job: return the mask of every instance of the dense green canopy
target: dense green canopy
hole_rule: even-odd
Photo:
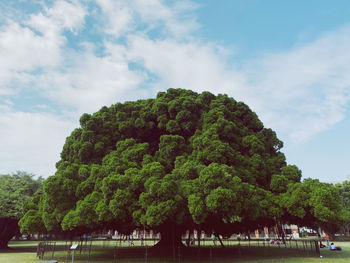
[[[284,221],[290,221],[298,224],[302,226],[308,226],[316,230],[320,228],[329,233],[334,233],[342,225],[350,220],[349,213],[344,207],[341,201],[341,199],[337,190],[332,184],[319,182],[317,179],[306,179],[301,183],[297,183],[289,186],[286,193],[281,194],[281,206],[287,211],[284,215]]]
[[[265,128],[254,112],[243,102],[238,102],[226,95],[215,96],[208,92],[198,94],[189,90],[170,89],[166,92],[160,92],[155,99],[141,100],[116,104],[109,107],[104,107],[93,115],[83,114],[80,119],[81,127],[74,130],[67,139],[62,151],[56,174],[44,181],[44,192],[37,210],[42,216],[43,222],[48,230],[69,230],[78,232],[91,231],[101,228],[113,228],[125,234],[136,228],[150,228],[160,231],[163,239],[170,231],[181,234],[184,230],[194,228],[227,235],[274,223],[289,212],[294,215],[285,219],[303,218],[304,213],[295,213],[287,206],[292,187],[300,186],[301,171],[295,166],[287,166],[284,154],[280,151],[283,145],[271,129]]]
[[[342,204],[350,215],[350,181],[347,180],[341,183],[338,183],[335,185],[337,189],[340,196],[340,200]],[[350,234],[350,220],[345,221],[341,226],[341,230],[343,231],[343,233],[349,236]]]
[[[33,196],[41,192],[42,188],[42,183],[43,179],[40,177],[34,180],[33,175],[23,172],[18,172],[11,175],[0,175],[0,248],[7,247],[8,242],[18,231],[18,227],[17,223],[19,218],[23,216],[23,206],[30,202]]]

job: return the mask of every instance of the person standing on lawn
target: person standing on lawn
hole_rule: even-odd
[[[331,246],[329,244],[329,237],[327,233],[325,236],[325,238],[327,246],[327,247]]]

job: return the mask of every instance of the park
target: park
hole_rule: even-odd
[[[350,260],[350,4],[350,0],[269,0],[26,0],[0,1],[0,263],[149,263],[221,263],[311,262],[344,263]]]
[[[23,173],[0,176],[1,224],[1,241],[0,262],[6,262],[133,262],[255,262],[259,260],[271,262],[336,262],[345,262],[350,254],[350,243],[347,239],[350,219],[349,212],[348,182],[335,185],[308,178],[301,180],[301,170],[296,166],[287,164],[285,155],[281,151],[283,144],[272,129],[266,128],[255,113],[245,104],[222,94],[216,96],[208,92],[197,93],[190,90],[178,89],[170,89],[158,93],[156,98],[118,103],[108,107],[104,106],[94,114],[83,114],[80,119],[80,127],[73,130],[63,146],[56,173],[45,180]],[[286,225],[296,224],[298,230],[303,227],[311,231],[300,238],[287,233]],[[341,247],[342,251],[331,251],[328,247],[320,248],[325,235]],[[22,233],[33,240],[20,241]],[[103,235],[107,233],[117,233],[114,237]]]

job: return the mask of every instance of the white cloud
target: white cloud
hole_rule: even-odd
[[[140,16],[142,21],[148,25],[151,29],[155,27],[164,27],[163,30],[168,31],[175,37],[188,37],[190,33],[199,28],[199,26],[193,13],[189,16],[188,13],[198,8],[198,5],[193,2],[187,1],[178,1],[172,6],[168,6],[163,3],[163,1],[157,0],[151,0],[147,1],[139,0],[135,0],[133,6],[137,11]]]
[[[31,78],[30,72],[34,71],[39,68],[46,67],[53,67],[59,63],[60,59],[60,52],[59,41],[55,41],[58,39],[50,39],[44,36],[37,35],[27,27],[23,27],[17,22],[10,21],[5,25],[0,28],[0,96],[10,96],[16,94],[27,85]]]
[[[246,74],[250,81],[249,85],[251,89],[255,90],[256,94],[261,100],[257,108],[265,122],[278,128],[294,140],[303,141],[322,131],[329,129],[344,118],[350,92],[350,70],[348,66],[350,62],[350,53],[348,52],[350,43],[350,27],[345,27],[339,30],[329,33],[303,46],[277,54],[270,54],[246,66]]]
[[[64,35],[62,35],[62,30],[68,29],[74,32],[82,26],[86,13],[85,9],[76,2],[70,3],[63,1],[56,1],[52,8],[46,8],[44,13],[32,14],[28,20],[19,22],[10,20],[5,24],[0,27],[0,95],[10,95],[15,93],[9,86],[16,86],[17,91],[21,87],[25,87],[29,80],[31,79],[30,72],[43,68],[47,69],[58,66],[62,61],[62,49],[66,42]]]
[[[41,13],[32,15],[28,21],[24,21],[24,26],[17,22],[9,20],[8,23],[0,28],[0,55],[1,59],[0,66],[1,69],[18,71],[27,70],[32,70],[38,67],[45,67],[55,65],[59,62],[60,54],[60,48],[64,45],[65,39],[60,33],[61,30],[66,29],[73,31],[79,28],[83,24],[85,13],[84,8],[78,5],[74,5],[63,1],[57,1],[53,7],[46,10],[47,15]],[[37,34],[34,30],[38,30],[42,34]],[[25,26],[30,26],[33,30]]]
[[[0,64],[0,68],[5,72],[13,71],[14,72],[33,70],[38,67],[51,66],[57,64],[59,60],[60,51],[57,39],[51,39],[37,35],[28,28],[22,26],[15,22],[10,21],[7,25],[2,27],[0,33],[0,55],[1,59]]]
[[[102,11],[105,25],[103,29],[105,33],[112,35],[116,38],[127,32],[131,30],[134,25],[133,14],[133,10],[128,6],[127,2],[123,1],[107,0],[96,0],[100,7]]]
[[[233,93],[238,92],[235,97],[243,97],[245,84],[244,75],[236,71],[228,69],[225,64],[225,58],[215,51],[215,47],[210,44],[206,45],[199,42],[188,42],[184,43],[173,40],[153,40],[144,35],[134,35],[129,37],[129,48],[127,54],[129,59],[139,63],[151,73],[160,77],[159,83],[153,83],[160,89],[166,89],[170,87],[191,89],[197,91],[202,91],[207,90],[216,93]]]
[[[46,177],[55,173],[55,164],[59,159],[59,154],[66,138],[76,125],[70,121],[64,120],[54,115],[45,113],[33,113],[13,111],[2,111],[0,115],[0,174],[12,172],[19,170],[27,171],[39,175]]]
[[[53,18],[53,20],[63,28],[67,29],[73,32],[75,32],[81,28],[84,22],[85,16],[87,15],[87,11],[84,6],[83,6],[76,0],[70,3],[65,1],[60,0],[55,2],[55,5],[51,8],[47,10],[48,16]]]
[[[199,28],[199,26],[194,15],[188,15],[188,13],[196,9],[199,6],[193,2],[187,1],[177,1],[173,6],[169,6],[160,0],[149,0],[145,1],[141,0],[124,1],[118,0],[96,0],[102,11],[103,16],[106,22],[106,25],[104,29],[105,33],[109,34],[116,38],[140,28],[146,32],[158,28],[166,35],[171,35],[177,37],[188,37],[188,34]]]
[[[68,30],[76,33],[83,25],[85,17],[87,14],[87,10],[77,1],[68,2],[61,0],[57,0],[51,8],[45,7],[45,12],[31,15],[30,19],[25,23],[47,36],[52,35],[57,35],[60,31],[64,30]]]
[[[119,59],[115,60],[113,55],[102,57],[97,57],[88,51],[81,53],[71,53],[72,63],[68,65],[64,72],[58,71],[48,71],[43,75],[40,76],[40,87],[49,98],[66,106],[74,107],[79,115],[84,112],[92,112],[97,111],[101,106],[114,104],[118,100],[127,97],[127,93],[137,89],[141,82],[142,78],[136,73],[129,70],[127,62]],[[119,53],[115,54],[120,57]]]

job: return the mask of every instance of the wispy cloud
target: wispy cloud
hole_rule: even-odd
[[[62,71],[54,71],[56,70],[47,71],[45,75],[39,76],[40,84],[39,86],[47,97],[60,103],[63,107],[68,106],[76,110],[78,115],[84,112],[94,112],[104,105],[110,105],[121,99],[125,98],[128,91],[137,89],[141,82],[141,77],[133,71],[129,70],[127,61],[123,60],[114,60],[113,56],[98,57],[88,51],[81,53],[71,53],[71,63]]]
[[[191,33],[200,27],[196,20],[196,16],[193,15],[192,11],[196,10],[200,5],[190,1],[176,1],[170,6],[164,4],[164,1],[158,0],[150,0],[146,1],[140,0],[127,1],[117,0],[96,0],[97,3],[102,11],[104,23],[104,32],[117,38],[136,30],[141,30],[145,32],[148,32],[156,29],[163,33],[163,35],[175,37],[188,37],[190,32]]]
[[[348,67],[350,60],[349,48],[350,42],[349,32],[350,26],[346,26],[340,29],[327,33],[311,42],[299,47],[276,54],[266,54],[255,61],[246,64],[245,73],[249,79],[249,88],[256,91],[256,95],[261,100],[257,108],[263,118],[271,125],[278,128],[294,140],[305,140],[317,134],[330,128],[345,117],[346,106],[350,97],[350,68]]]

